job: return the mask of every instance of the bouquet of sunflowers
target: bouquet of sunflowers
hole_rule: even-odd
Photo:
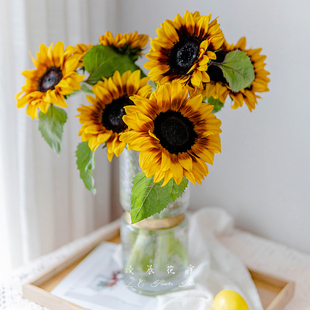
[[[246,48],[246,39],[242,37],[236,45],[227,43],[216,19],[211,20],[211,15],[202,15],[198,12],[192,13],[186,11],[183,17],[178,14],[173,20],[165,20],[157,30],[157,37],[150,40],[151,48],[145,56],[149,61],[143,66],[150,71],[146,74],[134,63],[145,54],[141,52],[148,42],[148,36],[136,33],[118,34],[115,38],[109,31],[99,38],[99,45],[79,44],[75,47],[69,46],[65,48],[62,41],[48,47],[42,43],[35,59],[31,56],[36,69],[22,72],[26,79],[26,83],[16,97],[18,108],[26,107],[26,113],[33,119],[38,119],[39,130],[45,140],[58,155],[61,151],[63,128],[67,120],[66,107],[66,98],[80,92],[84,92],[89,103],[77,108],[79,121],[82,125],[78,134],[82,139],[76,150],[76,163],[86,188],[95,193],[94,181],[92,172],[95,167],[95,153],[98,147],[106,148],[108,159],[112,162],[113,155],[120,156],[124,149],[139,151],[139,162],[142,172],[134,178],[131,195],[131,223],[135,223],[161,212],[171,202],[181,196],[187,186],[188,181],[200,184],[208,172],[208,164],[213,164],[215,153],[221,152],[220,132],[221,121],[214,115],[223,107],[228,95],[232,101],[231,108],[236,109],[245,104],[251,112],[257,103],[258,93],[268,91],[269,73],[265,69],[265,56],[261,54],[261,49]]]
[[[147,75],[135,63],[148,41],[148,36],[135,33],[113,36],[109,31],[99,38],[99,45],[79,44],[75,47],[69,46],[65,48],[61,41],[47,47],[42,43],[35,59],[31,56],[36,69],[23,71],[27,82],[16,96],[18,108],[27,107],[26,112],[32,119],[37,118],[42,136],[58,155],[61,151],[62,135],[67,116],[65,111],[67,98],[79,92],[85,92],[89,104],[77,108],[79,120],[82,124],[79,134],[82,141],[77,147],[76,156],[81,178],[88,189],[95,193],[92,171],[95,166],[95,151],[99,146],[106,148],[108,158],[111,162],[113,155],[119,156],[125,148],[140,151],[140,165],[143,172],[140,178],[140,182],[151,180],[171,201],[182,194],[188,180],[195,184],[200,183],[208,173],[207,163],[213,164],[214,154],[221,151],[220,141],[221,123],[214,114],[222,108],[228,95],[233,102],[231,108],[236,109],[245,103],[251,112],[257,103],[258,93],[268,91],[268,72],[264,69],[266,56],[260,54],[261,49],[246,49],[246,39],[242,37],[236,45],[227,43],[216,19],[211,22],[211,15],[202,15],[198,12],[192,13],[186,11],[183,17],[178,14],[173,21],[165,20],[157,31],[158,37],[151,39],[151,50],[144,56],[150,60],[145,64],[145,68],[150,70]],[[160,211],[166,206],[162,204],[153,210],[142,211],[143,205],[133,206],[131,215],[133,223]],[[147,203],[148,197],[140,197],[134,186],[132,195],[139,196],[132,200]],[[140,210],[140,214],[134,213],[136,209]]]

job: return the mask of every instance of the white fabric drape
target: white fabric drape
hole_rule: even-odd
[[[95,176],[97,191],[96,197],[85,189],[75,163],[75,149],[80,140],[77,135],[79,127],[76,108],[82,103],[87,103],[85,96],[76,96],[69,100],[70,106],[65,110],[68,114],[68,121],[64,129],[62,154],[57,157],[43,139],[38,131],[38,122],[27,116],[25,109],[17,110],[14,96],[25,82],[25,78],[19,72],[34,68],[28,53],[30,51],[35,56],[41,42],[48,45],[52,42],[62,41],[67,45],[75,45],[79,43],[98,43],[99,36],[110,30],[114,33],[115,27],[116,2],[97,0],[86,1],[80,0],[0,0],[0,65],[1,69],[0,80],[0,278],[12,269],[40,255],[47,253],[77,237],[84,235],[110,220],[110,166],[104,151],[97,151]]]

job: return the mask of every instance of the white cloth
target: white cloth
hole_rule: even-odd
[[[157,308],[162,310],[166,309],[173,310],[189,309],[202,310],[212,310],[212,305],[213,297],[211,293],[206,291],[200,290],[196,290],[192,290],[184,291],[180,294],[180,292],[173,293],[158,297],[158,304]]]
[[[0,80],[0,279],[11,270],[43,254],[49,253],[59,247],[98,228],[110,220],[110,164],[104,151],[97,152],[95,176],[98,192],[95,197],[85,188],[76,166],[75,151],[80,139],[78,133],[80,126],[78,122],[76,108],[82,103],[87,103],[84,95],[69,100],[70,106],[65,110],[68,114],[68,121],[64,128],[62,152],[58,158],[38,132],[38,121],[26,116],[26,109],[17,109],[14,97],[25,83],[25,78],[21,75],[21,71],[35,69],[28,52],[30,51],[35,58],[41,42],[49,46],[52,42],[63,41],[66,46],[81,43],[98,43],[99,38],[107,29],[115,32],[116,20],[115,2],[96,0],[89,1],[77,0],[23,0],[0,0],[0,65],[1,69]]]
[[[255,286],[247,269],[240,259],[228,250],[218,241],[218,237],[231,234],[234,226],[233,219],[224,210],[217,208],[203,208],[193,214],[190,218],[189,241],[189,263],[194,266],[194,270],[191,275],[192,279],[190,279],[195,285],[195,290],[181,291],[169,294],[158,296],[158,310],[175,310],[189,309],[188,305],[195,304],[195,309],[211,309],[214,296],[220,291],[224,289],[230,289],[239,293],[246,301],[251,310],[262,310],[263,308]]]

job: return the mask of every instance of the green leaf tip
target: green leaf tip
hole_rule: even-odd
[[[82,84],[81,87],[81,91],[85,93],[87,93],[94,94],[92,90],[93,89],[89,89],[86,84]]]
[[[136,223],[155,214],[160,212],[167,207],[168,204],[174,201],[181,196],[187,186],[188,181],[185,177],[182,181],[178,186],[175,182],[173,178],[164,186],[162,188],[163,180],[155,184],[153,177],[147,178],[143,172],[134,177],[132,190],[131,195],[131,222]]]
[[[63,131],[63,127],[67,120],[67,113],[63,109],[55,106],[51,103],[46,113],[40,111],[39,116],[39,130],[41,134],[44,139],[56,153],[58,156],[61,152]]]
[[[213,97],[209,97],[208,99],[208,103],[209,103],[214,106],[213,111],[212,109],[212,113],[214,113],[218,112],[223,108],[224,104],[218,99],[214,99]]]
[[[242,89],[247,87],[252,84],[255,77],[254,67],[249,57],[245,51],[236,50],[231,52],[226,55],[224,61],[218,65],[222,70],[224,76],[233,92],[238,92]]]
[[[83,181],[86,188],[91,191],[94,195],[96,194],[95,183],[93,176],[93,171],[95,167],[95,152],[92,152],[90,148],[88,146],[88,142],[82,142],[78,144],[77,149],[75,153],[77,158],[76,163],[78,168],[80,172],[80,177]]]
[[[150,80],[149,79],[148,83],[151,87],[152,88],[152,92],[155,91],[156,91],[157,87],[157,85],[154,81]]]

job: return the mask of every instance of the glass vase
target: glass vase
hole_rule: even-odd
[[[125,212],[122,217],[121,222],[121,240],[123,248],[123,279],[126,286],[132,290],[145,295],[156,295],[179,289],[186,285],[186,280],[189,274],[188,257],[188,219],[184,213],[189,205],[190,194],[188,187],[180,198],[171,203],[160,213],[152,216],[135,224],[130,224],[130,209],[131,203],[130,199],[133,177],[142,171],[139,166],[139,153],[125,149],[120,158],[120,202]]]

